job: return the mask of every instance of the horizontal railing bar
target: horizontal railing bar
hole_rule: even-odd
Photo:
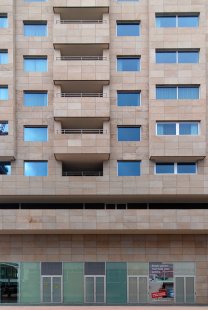
[[[56,23],[59,24],[98,24],[107,23],[107,21],[105,20],[56,20]]]
[[[57,130],[57,134],[100,134],[107,133],[107,131],[105,131],[102,129],[60,129],[62,130]]]
[[[55,60],[85,60],[83,61],[92,60],[107,60],[107,57],[99,56],[60,56],[55,58],[57,59]]]
[[[57,96],[60,97],[107,97],[107,94],[103,93],[57,93]]]
[[[101,171],[63,171],[62,174],[62,176],[103,176],[103,172]]]

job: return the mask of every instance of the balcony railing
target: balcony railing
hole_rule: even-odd
[[[103,171],[63,171],[62,174],[62,176],[103,176]]]
[[[57,59],[55,60],[70,61],[80,61],[78,60],[85,61],[94,61],[101,60],[99,61],[106,60],[107,60],[107,57],[99,56],[60,56],[55,58]]]
[[[59,24],[98,24],[107,23],[107,21],[105,20],[56,20],[56,23]]]
[[[56,96],[59,97],[107,97],[107,94],[103,93],[57,93]]]
[[[61,131],[57,130],[57,134],[100,134],[107,133],[107,131],[105,131],[105,133],[103,129],[63,129],[59,130]]]

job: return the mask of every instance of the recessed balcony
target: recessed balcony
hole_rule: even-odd
[[[95,117],[99,118],[103,120],[109,120],[110,114],[110,110],[109,87],[106,81],[99,82],[99,81],[80,82],[80,81],[75,82],[71,81],[66,82],[62,81],[55,81],[54,108],[54,116],[55,120],[60,120],[67,117]]]
[[[73,118],[69,119],[65,118],[55,124],[56,128],[54,139],[54,153],[57,160],[65,161],[74,159],[78,156],[84,159],[90,159],[93,161],[94,159],[105,160],[109,160],[110,150],[110,143],[109,122],[103,122],[102,120],[94,118]]]
[[[84,158],[79,156],[76,160],[72,159],[68,161],[63,161],[62,164],[62,176],[69,177],[98,177],[103,176],[103,162],[99,159],[97,158],[92,160]]]
[[[54,80],[109,80],[110,76],[109,59],[103,56],[96,56],[90,55],[92,56],[59,56],[55,58],[54,63],[54,67],[53,74]]]
[[[57,13],[55,16],[54,27],[53,32],[54,44],[65,43],[65,44],[88,43],[109,43],[109,19],[108,8],[71,8],[63,8],[65,9],[58,8],[54,8],[55,13]]]

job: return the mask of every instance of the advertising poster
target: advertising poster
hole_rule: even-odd
[[[173,264],[170,263],[152,262],[150,263],[149,264],[149,282],[150,300],[154,302],[155,301],[173,302],[174,300],[174,279],[173,268]]]

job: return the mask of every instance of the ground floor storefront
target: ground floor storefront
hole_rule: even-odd
[[[69,235],[0,235],[0,294],[1,310],[4,305],[31,305],[70,305],[95,306],[102,305],[104,310],[105,305],[116,307],[120,305],[126,306],[143,305],[149,305],[144,309],[150,309],[152,305],[167,306],[176,304],[181,305],[208,304],[208,240],[207,235]]]

